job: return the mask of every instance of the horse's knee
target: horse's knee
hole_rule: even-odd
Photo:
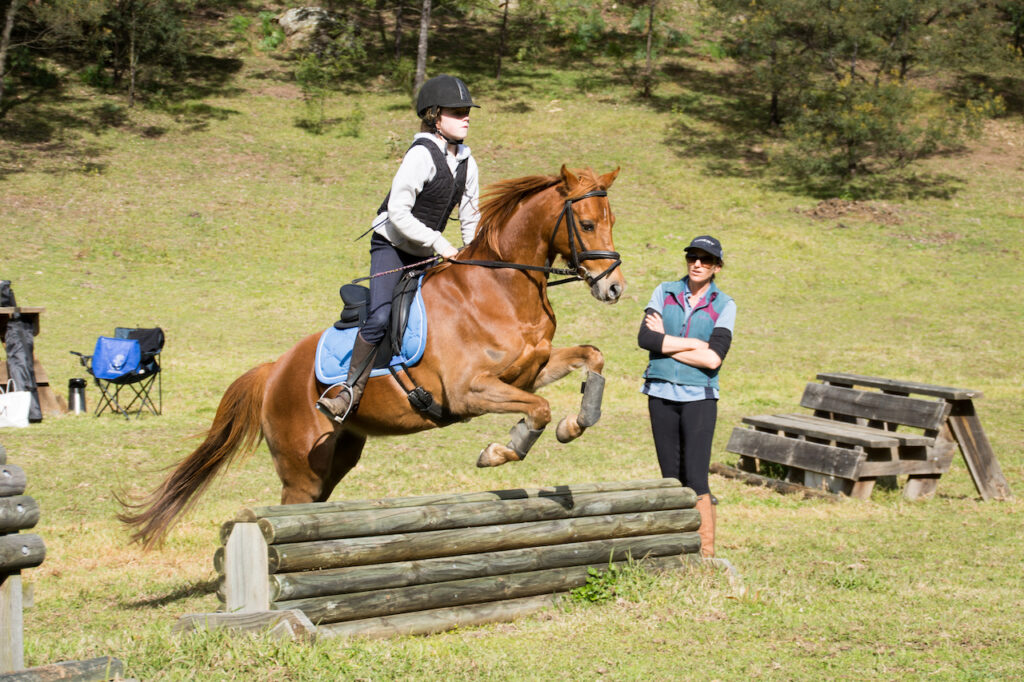
[[[592,372],[599,373],[603,370],[604,362],[604,357],[602,352],[597,347],[591,346],[584,346],[588,351],[585,358],[585,366]]]
[[[526,423],[531,430],[542,430],[551,422],[551,411],[550,406],[547,401],[543,401],[527,412]]]

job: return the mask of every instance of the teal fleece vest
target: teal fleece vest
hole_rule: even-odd
[[[682,280],[662,284],[662,289],[665,294],[662,310],[665,331],[668,335],[700,339],[707,342],[722,311],[732,299],[711,282],[707,291],[688,320],[685,320],[685,310],[682,297],[688,295],[687,284]],[[687,365],[660,353],[652,352],[644,377],[648,379],[666,380],[681,385],[718,388],[718,369],[713,370]]]

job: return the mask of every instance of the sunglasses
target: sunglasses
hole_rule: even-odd
[[[711,266],[718,265],[718,259],[712,256],[706,254],[702,255],[690,254],[686,254],[685,258],[688,263],[694,263],[699,262],[706,266]]]
[[[471,107],[449,108],[446,107],[441,109],[441,114],[457,118],[464,118],[470,115]]]

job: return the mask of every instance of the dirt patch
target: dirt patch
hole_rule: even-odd
[[[1015,172],[1024,169],[1024,126],[1019,121],[1008,119],[994,119],[985,122],[982,138],[973,145],[967,157],[968,161],[990,170],[995,169],[1002,171]]]
[[[938,232],[930,232],[923,228],[920,231],[903,234],[894,234],[894,238],[905,240],[914,243],[933,246],[942,246],[950,244],[960,240],[965,236],[959,233],[946,231]]]
[[[302,97],[302,93],[297,86],[288,84],[280,84],[276,85],[269,85],[256,89],[255,94],[280,99],[298,99]]]
[[[901,225],[903,220],[896,208],[881,202],[848,200],[833,198],[819,202],[816,206],[809,209],[795,208],[797,212],[818,220],[833,220],[843,217],[851,217],[862,218],[881,225]]]

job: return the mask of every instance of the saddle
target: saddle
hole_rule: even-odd
[[[404,339],[422,278],[422,272],[413,271],[405,273],[396,285],[392,298],[391,317],[385,337],[381,342],[381,348],[391,348],[391,356],[402,357]],[[344,305],[338,320],[333,325],[334,329],[358,328],[364,324],[368,314],[369,290],[366,286],[355,284],[346,284],[341,287],[339,292]],[[375,369],[386,368],[391,364],[388,354],[378,352]]]
[[[423,272],[410,272],[402,276],[393,293],[391,317],[385,337],[381,342],[381,348],[391,352],[378,352],[371,377],[390,373],[406,393],[411,405],[426,416],[442,424],[458,421],[446,408],[442,408],[428,391],[414,382],[409,374],[409,367],[419,361],[425,349],[426,341],[426,314],[420,291]],[[364,323],[368,315],[369,289],[361,285],[347,284],[342,286],[339,292],[344,305],[338,320],[322,334],[317,346],[314,366],[317,379],[327,385],[343,382],[347,376],[353,343],[359,327]],[[405,381],[399,371],[405,375]]]

